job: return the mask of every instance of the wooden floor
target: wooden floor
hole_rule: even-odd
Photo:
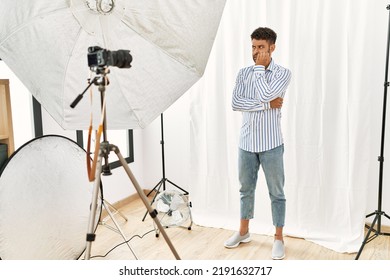
[[[141,200],[137,198],[117,209],[128,219],[127,223],[119,214],[115,214],[115,219],[119,224],[127,239],[132,239],[129,243],[132,250],[125,244],[121,245],[110,251],[114,247],[123,242],[121,235],[104,225],[99,225],[96,232],[96,239],[92,244],[91,259],[118,260],[129,260],[133,259],[146,260],[175,260],[174,256],[162,235],[157,238],[152,219],[149,215],[142,222],[146,209]],[[193,224],[191,230],[184,228],[169,228],[165,230],[181,259],[188,260],[269,260],[274,237],[252,234],[250,243],[242,244],[236,249],[227,249],[223,246],[223,242],[232,235],[232,231],[221,229],[203,227]],[[355,260],[356,254],[339,253],[299,238],[285,237],[286,251],[286,260]],[[379,236],[365,246],[359,260],[390,260],[390,236]],[[106,224],[112,226],[112,221],[108,217]]]

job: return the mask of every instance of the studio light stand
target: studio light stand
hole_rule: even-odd
[[[153,219],[158,228],[162,234],[166,242],[176,259],[179,260],[180,258],[159,220],[157,218],[157,211],[151,207],[147,198],[122,155],[118,147],[108,142],[106,136],[106,123],[105,102],[102,101],[105,99],[106,76],[107,72],[106,69],[97,68],[96,73],[98,74],[87,87],[74,101],[71,105],[73,109],[81,99],[83,95],[92,84],[94,84],[98,86],[102,102],[103,126],[103,138],[104,140],[100,145],[97,158],[95,176],[90,213],[86,238],[85,260],[89,260],[91,257],[92,242],[96,239],[96,235],[94,231],[96,223],[96,213],[98,205],[99,192],[101,181],[101,174],[103,169],[107,172],[106,168],[103,167],[102,160],[105,157],[105,167],[108,167],[108,155],[113,151],[117,155],[118,159],[136,190],[141,199],[146,207],[147,211]],[[107,211],[115,226],[122,236],[125,242],[132,252],[136,259],[138,259],[125,236],[108,207],[103,204]]]
[[[166,188],[166,182],[170,183],[172,185],[183,192],[184,195],[189,195],[188,191],[185,190],[166,178],[165,167],[165,163],[164,136],[164,130],[163,113],[161,113],[161,142],[160,140],[162,155],[162,173],[163,177],[162,178],[146,196],[149,196],[151,193],[155,192],[155,194],[151,202],[151,204],[153,204],[157,196],[160,192],[161,186],[165,192]],[[142,220],[143,221],[144,221],[147,215],[147,211]]]
[[[381,221],[382,215],[390,220],[390,216],[385,213],[382,209],[383,180],[384,149],[385,141],[385,128],[386,114],[387,94],[387,90],[390,85],[388,81],[389,60],[390,38],[390,12],[389,13],[388,33],[387,42],[386,62],[385,73],[384,91],[383,106],[382,125],[381,140],[381,144],[380,155],[378,159],[380,165],[379,172],[379,178],[378,201],[378,206],[377,210],[366,216],[366,218],[374,216],[373,222],[369,228],[366,224],[368,231],[364,239],[356,257],[355,260],[358,260],[363,250],[365,245],[377,237],[381,235],[390,236],[390,233],[382,232],[381,225],[382,227]],[[390,4],[386,8],[390,11]],[[377,226],[375,229],[375,224]]]

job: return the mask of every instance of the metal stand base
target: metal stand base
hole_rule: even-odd
[[[119,213],[127,222],[127,218],[122,215],[118,210],[105,200],[103,200],[102,204],[109,216],[113,223],[114,223],[115,227],[113,227],[109,225],[104,222],[104,225],[108,228],[116,232],[121,235],[124,241],[132,253],[136,260],[138,260],[138,258],[135,252],[128,241],[128,240],[124,233],[120,227],[114,216],[115,213]],[[117,212],[112,213],[110,209],[113,209]],[[101,224],[103,223],[101,222],[100,222]]]
[[[115,152],[121,164],[128,176],[130,180],[133,184],[138,194],[146,207],[148,212],[153,219],[159,230],[162,234],[166,242],[176,259],[179,260],[180,258],[159,220],[157,218],[157,211],[152,208],[147,198],[129,167],[126,161],[120,152],[118,147],[107,142],[102,142],[100,148],[98,158],[93,191],[90,215],[89,220],[87,236],[86,241],[87,239],[85,254],[85,259],[89,260],[91,256],[92,241],[93,242],[96,236],[94,232],[97,205],[98,203],[100,181],[100,177],[102,168],[102,158],[107,157],[110,152],[113,151]],[[116,223],[116,222],[110,210],[106,212],[108,212],[112,220]],[[120,230],[119,225],[116,224],[117,229]]]
[[[109,212],[110,211],[113,217],[114,216],[117,214],[125,220],[126,223],[128,221],[127,217],[122,214],[121,212],[105,199],[102,199],[103,202],[102,203],[103,206],[106,210],[109,216],[109,217],[105,217],[104,219],[100,220],[99,224],[104,226],[110,229],[119,233],[119,231],[108,224],[108,222],[109,218],[112,220],[111,216]]]
[[[366,228],[368,228],[368,231],[355,259],[356,260],[358,260],[363,250],[365,245],[376,238],[377,237],[381,235],[386,236],[390,236],[390,233],[385,233],[381,231],[381,217],[384,216],[389,219],[390,219],[390,218],[385,212],[381,211],[376,211],[366,216],[366,218],[375,215],[374,219],[370,227],[366,225]],[[377,227],[375,230],[375,225],[377,225]],[[370,234],[373,233],[372,235]]]

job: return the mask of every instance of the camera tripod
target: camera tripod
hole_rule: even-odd
[[[385,77],[384,90],[383,107],[381,141],[380,155],[378,158],[379,164],[380,162],[379,175],[378,202],[378,206],[377,210],[366,216],[366,218],[374,216],[371,226],[365,226],[369,229],[364,239],[356,257],[355,260],[358,260],[363,250],[365,245],[380,235],[390,236],[390,233],[382,232],[381,227],[381,221],[382,215],[390,220],[390,216],[385,213],[382,209],[383,178],[384,151],[385,137],[385,132],[386,124],[385,126],[386,116],[387,90],[390,85],[388,81],[389,56],[390,42],[390,5],[388,5],[386,10],[389,10],[388,35],[387,40],[387,49],[386,58]],[[377,226],[375,230],[375,225]],[[373,235],[370,234],[373,233]]]
[[[166,242],[176,259],[179,260],[180,258],[159,220],[157,218],[157,211],[151,207],[146,196],[142,190],[126,161],[123,157],[118,147],[108,142],[106,135],[106,119],[105,90],[107,81],[106,76],[107,72],[105,68],[103,69],[97,69],[98,76],[94,78],[92,82],[88,86],[83,93],[79,95],[71,105],[73,109],[81,99],[83,95],[92,84],[98,85],[99,90],[101,97],[102,122],[97,133],[98,137],[103,133],[103,142],[100,143],[99,147],[95,149],[95,157],[92,170],[96,167],[95,174],[94,185],[93,189],[91,207],[86,238],[85,260],[89,260],[91,256],[92,243],[95,239],[96,235],[94,230],[96,222],[96,209],[97,211],[99,193],[101,180],[100,176],[103,168],[102,159],[105,158],[105,169],[108,165],[108,155],[113,151],[117,155],[118,159],[136,190],[139,196],[147,209],[147,211],[153,219],[158,228],[162,234]],[[118,230],[135,257],[137,257],[132,249],[123,233],[108,207],[103,204]]]

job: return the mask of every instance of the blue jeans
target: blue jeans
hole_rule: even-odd
[[[283,162],[284,144],[271,150],[258,153],[249,152],[239,149],[239,180],[241,184],[240,193],[240,203],[241,219],[252,219],[254,215],[255,190],[256,188],[259,168],[261,164],[265,176],[271,201],[273,225],[277,227],[283,227],[285,222],[286,201],[284,193],[284,171]]]

